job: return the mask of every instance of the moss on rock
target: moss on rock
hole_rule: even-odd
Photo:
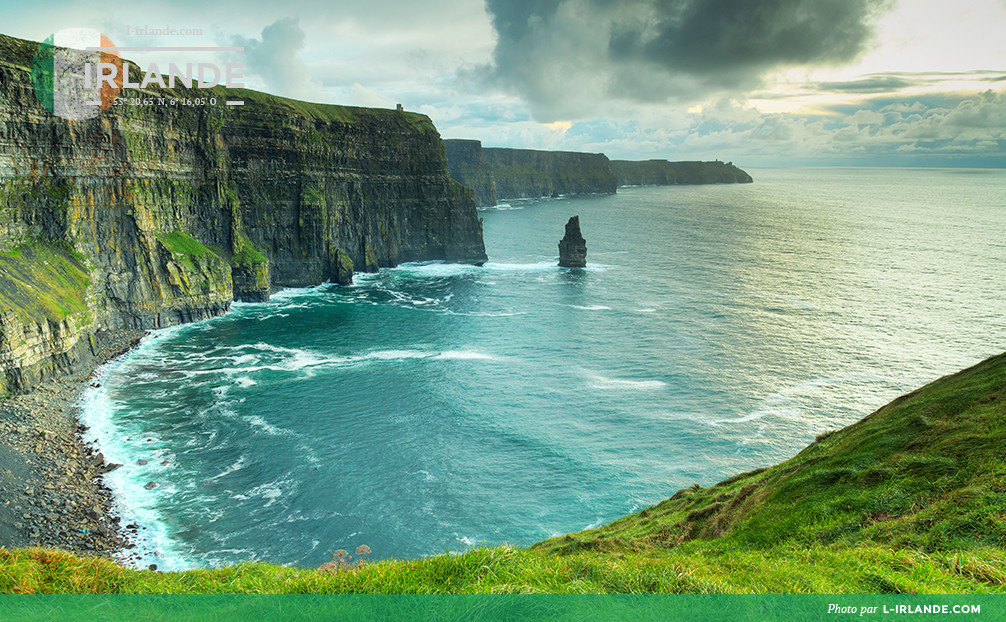
[[[242,237],[240,247],[231,260],[231,272],[235,299],[247,302],[262,302],[269,299],[271,286],[270,279],[269,262],[265,255],[258,251],[246,237]]]

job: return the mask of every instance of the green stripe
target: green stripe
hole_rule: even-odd
[[[31,79],[35,95],[41,104],[52,114],[54,107],[54,58],[56,51],[54,44],[54,35],[50,35],[47,39],[39,44],[33,60],[31,71]]]
[[[123,596],[0,596],[0,619],[30,622],[46,620],[109,620],[139,622],[176,620],[226,622],[325,620],[398,620],[535,621],[617,621],[638,622],[686,620],[772,621],[789,622],[808,620],[930,620],[934,619],[1005,620],[1006,600],[997,596],[939,595],[884,596],[868,595],[838,596],[820,595],[586,595],[582,596],[540,595],[342,595],[320,596],[296,595],[226,595],[204,596],[127,595]],[[979,612],[954,611],[955,607],[979,608]],[[856,608],[853,612],[837,613],[838,607]]]

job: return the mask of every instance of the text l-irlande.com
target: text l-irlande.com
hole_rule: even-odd
[[[902,604],[890,606],[885,605],[871,606],[844,606],[832,603],[828,607],[828,614],[857,614],[862,617],[879,614],[981,614],[981,605],[960,605],[938,604],[924,605]]]

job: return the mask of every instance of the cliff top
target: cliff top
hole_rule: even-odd
[[[599,156],[607,158],[607,156],[603,153],[582,152],[572,151],[547,150],[535,149],[500,147],[487,147],[483,145],[483,151],[504,151],[541,154],[559,154],[573,156]]]
[[[392,127],[401,124],[425,133],[437,131],[431,119],[425,114],[381,108],[370,108],[308,102],[243,88],[229,89],[223,86],[217,86],[210,89],[201,89],[181,87],[165,88],[153,85],[141,90],[156,95],[164,95],[192,97],[211,94],[219,99],[242,99],[249,105],[266,105],[280,108],[285,112],[327,122],[350,124],[379,121]],[[24,69],[30,70],[40,43],[0,34],[0,62]],[[130,77],[137,80],[143,76],[137,63],[125,59],[130,67]]]
[[[316,592],[451,593],[574,592],[965,593],[1006,592],[1006,457],[1006,356],[1002,354],[901,397],[845,429],[824,434],[795,457],[776,466],[735,476],[708,488],[694,486],[657,505],[601,528],[554,538],[525,550],[503,546],[407,561],[381,561],[324,572],[257,563],[223,569],[170,573],[127,570],[111,562],[38,549],[0,552],[0,591],[125,593]]]

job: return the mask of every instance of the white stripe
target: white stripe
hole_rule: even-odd
[[[82,50],[91,47],[97,47],[101,46],[101,33],[91,28],[86,28],[76,27],[74,28],[62,29],[54,34],[54,45],[58,47],[72,48]]]

